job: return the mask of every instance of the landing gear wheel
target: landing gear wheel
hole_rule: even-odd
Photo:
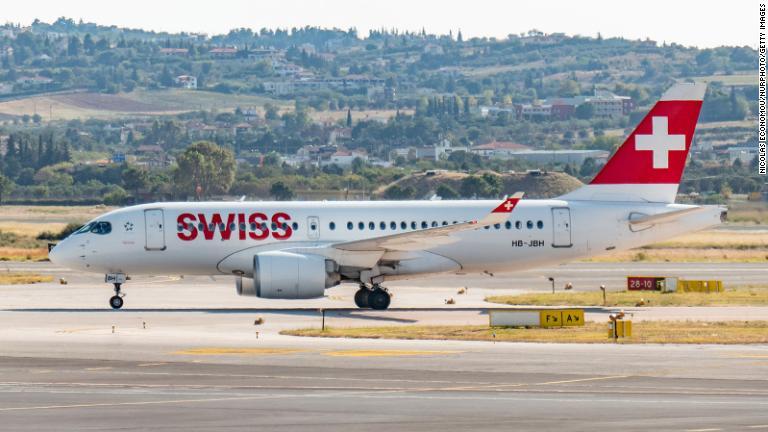
[[[385,310],[389,307],[391,299],[389,293],[383,289],[377,288],[368,294],[368,303],[371,308],[375,310]]]
[[[357,307],[362,308],[370,308],[369,301],[369,295],[372,292],[365,287],[361,287],[355,294],[354,299]]]
[[[116,310],[121,308],[123,306],[123,302],[121,290],[121,283],[114,283],[114,289],[115,295],[110,298],[109,302],[111,307]]]
[[[116,310],[121,308],[123,305],[123,300],[121,296],[116,295],[112,297],[111,297],[109,301],[111,307]]]

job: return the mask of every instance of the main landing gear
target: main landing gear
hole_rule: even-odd
[[[385,310],[389,307],[391,300],[389,292],[378,284],[374,284],[370,290],[366,285],[361,284],[359,289],[355,294],[355,304],[360,308],[370,308],[376,310]]]

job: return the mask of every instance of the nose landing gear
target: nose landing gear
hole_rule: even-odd
[[[109,301],[111,307],[116,310],[121,308],[123,305],[123,300],[121,290],[121,283],[114,283],[114,287],[115,295],[110,298]]]
[[[123,297],[124,295],[121,291],[121,286],[127,279],[125,274],[119,273],[114,273],[105,275],[105,282],[114,284],[114,289],[115,295],[109,299],[109,303],[112,308],[116,310],[122,308],[123,304]]]

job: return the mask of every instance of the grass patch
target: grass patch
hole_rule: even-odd
[[[695,262],[740,263],[768,263],[768,250],[758,249],[728,249],[670,248],[664,249],[651,246],[639,250],[617,251],[585,259],[581,262],[611,263],[632,262]]]
[[[606,323],[587,322],[583,327],[549,328],[509,328],[481,326],[407,326],[343,328],[309,329],[287,330],[280,333],[286,335],[316,337],[426,340],[455,340],[478,341],[567,343],[612,343],[607,334],[608,328]],[[733,344],[768,344],[768,321],[738,322],[712,322],[690,321],[679,322],[648,321],[644,322],[633,322],[633,337],[618,340],[622,343]]]
[[[4,273],[0,272],[0,285],[34,284],[35,283],[49,282],[53,281],[53,277],[51,276],[32,273],[16,273],[8,272]]]
[[[636,306],[642,300],[645,306],[743,306],[768,305],[768,286],[746,286],[726,290],[720,293],[665,293],[650,291],[634,291],[610,292],[606,294],[607,306]],[[598,291],[592,291],[584,292],[578,291],[576,292],[536,293],[501,296],[492,296],[485,298],[487,302],[512,305],[553,306],[603,306],[602,293]]]
[[[44,261],[48,259],[48,252],[45,247],[39,248],[28,248],[6,247],[0,247],[0,261]]]

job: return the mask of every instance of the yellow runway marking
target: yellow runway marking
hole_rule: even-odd
[[[503,391],[504,388],[526,387],[533,386],[551,385],[572,383],[604,380],[625,378],[629,376],[606,376],[602,377],[596,377],[568,380],[533,383],[515,383],[505,384],[485,385],[463,386],[459,387],[443,388],[442,390],[458,391],[485,390]]]
[[[288,354],[292,354],[306,351],[299,349],[277,348],[233,348],[211,347],[206,347],[204,348],[196,348],[178,351],[171,353],[178,355],[265,355]]]
[[[461,353],[461,351],[429,351],[407,350],[344,350],[342,351],[333,351],[324,353],[324,355],[338,357],[378,357],[415,356],[438,355],[444,355]]]
[[[597,377],[578,379],[546,382],[533,384],[531,385],[546,385],[563,384],[581,382],[593,381],[604,380],[626,378],[630,376],[604,376],[602,377]]]

